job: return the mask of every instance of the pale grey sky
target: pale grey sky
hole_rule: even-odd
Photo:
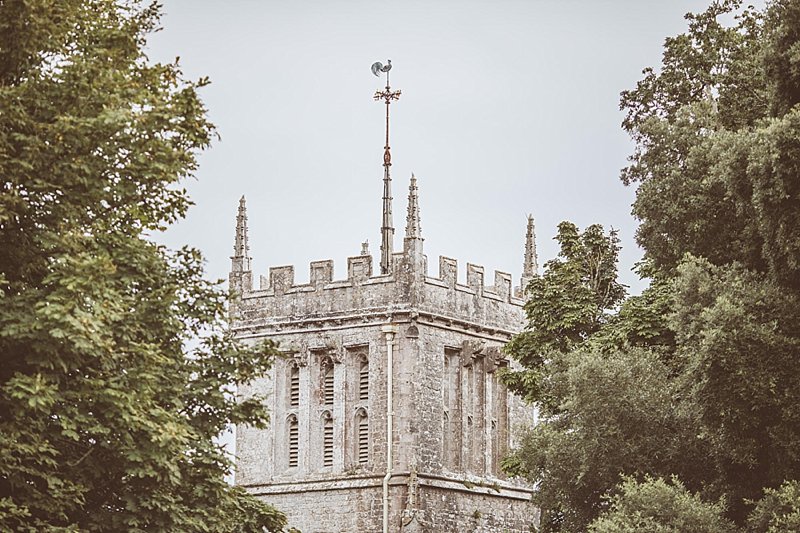
[[[269,266],[294,264],[298,282],[307,280],[310,260],[335,259],[335,277],[344,277],[347,256],[358,254],[361,240],[369,239],[374,258],[379,259],[384,107],[371,99],[383,82],[368,70],[372,62],[393,59],[392,86],[404,93],[392,109],[392,136],[395,248],[402,247],[408,180],[413,170],[419,181],[423,236],[431,274],[436,275],[439,254],[457,258],[462,281],[467,261],[485,266],[488,281],[494,269],[511,272],[518,283],[522,262],[526,214],[535,216],[540,265],[557,253],[553,238],[558,222],[568,219],[583,227],[594,222],[620,229],[622,241],[621,276],[637,293],[643,286],[629,270],[641,255],[633,239],[636,224],[629,212],[634,192],[617,179],[633,146],[620,127],[619,92],[634,86],[645,66],[659,66],[664,38],[685,31],[684,12],[703,10],[709,2],[640,0],[420,1],[232,1],[164,0],[163,30],[150,39],[149,54],[158,61],[180,56],[187,77],[209,76],[212,82],[201,94],[223,139],[202,155],[196,181],[186,182],[195,205],[186,219],[158,238],[172,246],[191,244],[204,252],[211,278],[227,277],[234,238],[234,222],[239,196],[247,195],[254,273],[266,275]]]

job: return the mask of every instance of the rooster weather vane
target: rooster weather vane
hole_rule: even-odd
[[[391,60],[387,60],[387,65],[384,66],[381,62],[377,62],[373,63],[371,67],[372,73],[376,76],[380,76],[377,72],[382,72],[387,73],[391,70],[392,66],[391,64]]]
[[[383,218],[381,229],[382,238],[381,249],[381,274],[390,274],[394,230],[392,222],[391,203],[391,178],[390,174],[391,158],[389,139],[389,112],[391,102],[400,98],[401,91],[392,91],[389,82],[389,72],[392,67],[391,60],[387,60],[386,66],[379,62],[372,63],[371,70],[374,75],[379,77],[381,72],[386,74],[386,85],[383,91],[379,90],[374,93],[374,101],[384,101],[386,105],[386,124],[384,154],[383,162],[384,170]]]

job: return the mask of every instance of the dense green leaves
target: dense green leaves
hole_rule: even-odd
[[[678,340],[677,357],[686,363],[681,378],[684,389],[702,417],[714,443],[714,460],[719,463],[721,492],[727,494],[732,502],[732,512],[741,509],[745,499],[757,500],[763,487],[775,487],[792,474],[800,471],[800,376],[797,363],[800,352],[800,298],[771,281],[736,264],[717,268],[702,260],[688,260],[679,267],[675,312],[671,321]]]
[[[688,15],[688,32],[666,40],[661,69],[646,69],[636,88],[622,93],[623,125],[637,145],[621,179],[638,187],[633,213],[641,222],[637,237],[646,254],[641,271],[652,279],[643,294],[606,306],[586,298],[588,285],[568,275],[563,260],[547,263],[545,273],[529,285],[528,328],[508,345],[508,352],[526,368],[509,376],[511,386],[542,408],[542,419],[505,466],[536,482],[536,499],[542,506],[545,531],[584,531],[594,519],[595,531],[725,531],[729,521],[761,531],[793,531],[797,505],[796,482],[800,461],[800,145],[800,0],[777,0],[760,12],[740,9],[737,1],[714,2],[704,14]],[[605,265],[607,279],[615,279],[616,269]],[[618,486],[621,475],[634,476]]]
[[[223,324],[226,296],[217,285],[204,280],[200,253],[189,249],[170,251],[149,241],[148,234],[183,216],[190,202],[178,183],[196,169],[196,152],[208,146],[213,130],[196,90],[207,82],[184,81],[177,64],[151,64],[141,51],[146,37],[158,24],[158,6],[109,0],[57,2],[40,1],[0,1],[0,250],[0,455],[0,529],[19,531],[81,530],[104,531],[277,531],[286,523],[282,514],[224,482],[232,464],[214,438],[231,423],[266,424],[267,415],[258,399],[237,405],[232,394],[237,384],[248,382],[268,369],[276,352],[269,344],[247,349],[232,341]]]
[[[778,489],[766,489],[763,498],[758,502],[750,516],[747,523],[749,531],[753,533],[792,533],[800,530],[800,483],[795,480],[784,482]]]
[[[544,531],[580,531],[607,506],[603,496],[618,483],[622,474],[656,473],[662,475],[670,475],[676,465],[686,465],[678,472],[695,481],[702,472],[695,470],[705,457],[706,443],[695,439],[699,426],[697,416],[678,396],[676,386],[668,378],[670,371],[652,351],[636,349],[605,354],[580,350],[558,356],[559,360],[546,366],[548,380],[555,396],[561,401],[558,414],[546,416],[523,438],[521,446],[506,464],[511,473],[528,477],[538,483],[534,501],[541,507]]]
[[[556,238],[560,245],[559,256],[545,264],[546,274],[532,278],[526,290],[529,298],[525,306],[529,326],[505,347],[506,351],[526,367],[524,371],[504,374],[504,379],[509,387],[530,400],[545,404],[541,371],[549,356],[554,353],[563,353],[581,344],[606,323],[612,310],[624,297],[626,288],[617,281],[618,236],[613,230],[606,236],[601,225],[588,226],[581,234],[575,225],[569,222],[561,222]]]
[[[608,513],[594,521],[588,529],[593,533],[638,533],[642,532],[655,533],[727,533],[735,531],[734,525],[724,517],[724,506],[719,503],[707,503],[695,494],[690,493],[678,479],[672,479],[672,483],[668,483],[661,479],[647,478],[640,483],[628,477],[620,486],[620,492],[611,499],[611,507]]]

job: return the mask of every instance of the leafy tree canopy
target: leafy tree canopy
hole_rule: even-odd
[[[748,530],[752,533],[788,533],[800,531],[800,482],[793,480],[783,483],[778,489],[766,489],[764,496],[758,503],[748,519]]]
[[[524,306],[529,326],[505,347],[506,351],[522,363],[527,370],[504,375],[506,382],[511,389],[544,406],[547,402],[544,397],[541,371],[551,354],[564,353],[584,342],[607,322],[613,308],[621,302],[625,295],[625,287],[617,281],[617,267],[619,240],[614,229],[607,236],[601,225],[591,225],[582,232],[571,222],[561,222],[555,239],[561,245],[558,257],[545,263],[545,275],[534,277],[526,289],[529,298]],[[555,410],[556,405],[546,405]]]
[[[183,216],[190,202],[179,183],[196,169],[196,153],[207,146],[214,131],[196,91],[208,81],[185,81],[177,64],[152,64],[143,53],[146,36],[158,27],[158,5],[118,0],[0,0],[0,251],[0,452],[0,529],[7,531],[279,531],[286,523],[281,513],[224,482],[232,464],[214,438],[230,423],[265,425],[267,415],[258,399],[237,404],[230,392],[268,369],[276,351],[269,344],[246,350],[227,335],[223,323],[226,294],[203,278],[202,259],[196,250],[171,251],[152,242],[147,236]]]
[[[591,521],[618,511],[624,501],[612,499],[634,486],[618,484],[621,475],[667,479],[673,477],[704,500],[722,502],[715,512],[743,527],[751,512],[762,525],[780,490],[782,504],[800,506],[792,485],[781,485],[797,477],[800,463],[800,232],[800,0],[777,0],[760,12],[734,1],[714,2],[704,13],[687,15],[688,32],[666,40],[661,68],[647,69],[636,88],[622,93],[623,125],[637,145],[621,179],[638,187],[633,213],[641,222],[637,237],[646,255],[640,271],[653,279],[642,295],[626,299],[591,298],[590,276],[565,274],[585,271],[574,258],[574,245],[564,240],[561,255],[529,284],[528,326],[506,349],[525,368],[508,376],[510,387],[541,407],[542,420],[505,465],[512,472],[523,474],[536,483],[537,498],[543,509],[545,531],[585,531]],[[636,504],[665,531],[675,530],[674,514],[661,514],[666,484]],[[602,265],[600,278],[616,284],[616,251]]]
[[[734,525],[724,517],[724,506],[720,503],[708,503],[686,489],[680,481],[673,478],[669,484],[662,479],[654,479],[647,477],[642,483],[628,477],[620,486],[620,491],[611,500],[611,508],[606,514],[592,522],[589,528],[590,533],[683,533],[687,532],[700,533],[731,533],[735,531]]]

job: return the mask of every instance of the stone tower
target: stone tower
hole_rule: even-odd
[[[243,398],[256,393],[266,395],[272,420],[268,429],[237,428],[237,483],[288,513],[291,525],[305,532],[382,532],[386,513],[388,531],[462,532],[481,531],[529,531],[533,518],[530,486],[503,477],[498,463],[511,444],[515,425],[532,423],[532,411],[498,381],[495,371],[509,364],[499,348],[523,327],[522,299],[509,274],[495,271],[492,286],[485,284],[483,267],[467,263],[465,284],[459,283],[457,261],[440,256],[437,276],[428,276],[421,229],[417,181],[411,176],[403,251],[392,254],[389,274],[373,275],[373,259],[368,253],[348,258],[347,279],[332,280],[333,261],[312,261],[308,284],[295,284],[292,266],[272,267],[254,288],[247,242],[247,221],[244,200],[240,201],[230,285],[240,295],[231,307],[234,334],[247,341],[276,340],[286,357],[278,359],[270,374],[239,393]]]
[[[495,271],[491,285],[485,284],[483,267],[467,263],[465,284],[459,282],[457,261],[440,256],[437,276],[429,275],[424,253],[417,180],[412,174],[402,252],[393,252],[388,105],[401,94],[390,89],[387,75],[386,91],[378,91],[374,99],[386,101],[386,133],[380,273],[373,273],[373,259],[365,245],[360,255],[348,258],[346,279],[334,280],[332,260],[311,262],[309,283],[296,284],[292,266],[273,267],[254,287],[247,235],[247,219],[244,198],[240,201],[229,286],[238,295],[230,307],[233,332],[248,343],[271,338],[286,356],[278,359],[268,375],[238,392],[242,398],[257,394],[266,396],[272,419],[268,429],[236,428],[237,483],[287,513],[291,525],[306,533],[361,532],[528,532],[534,519],[530,486],[504,477],[498,463],[512,444],[514,427],[533,423],[533,410],[508,392],[497,377],[497,370],[509,365],[499,348],[524,327],[522,289],[512,290],[512,277]],[[536,273],[533,221],[529,220],[524,258],[523,283]]]

